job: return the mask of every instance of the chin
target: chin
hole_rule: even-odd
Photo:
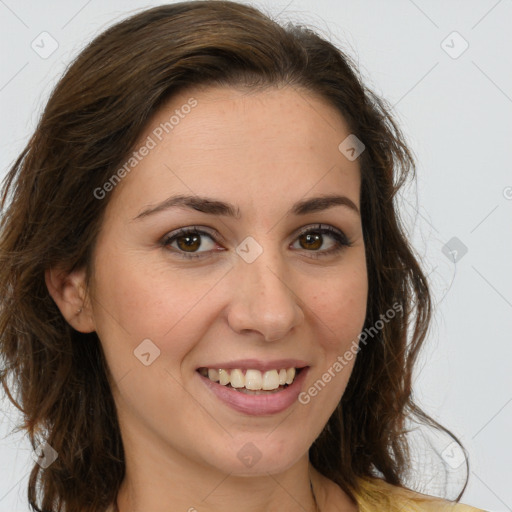
[[[279,439],[271,440],[267,432],[259,435],[248,434],[232,441],[223,454],[215,454],[214,459],[209,462],[223,472],[236,476],[268,476],[268,474],[278,474],[284,472],[297,463],[300,459],[308,454],[309,445],[304,442],[298,442],[290,443],[290,439],[283,436]]]

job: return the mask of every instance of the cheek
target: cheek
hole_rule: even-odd
[[[99,262],[95,280],[98,284],[95,288],[96,302],[101,306],[98,311],[99,316],[125,330],[133,337],[154,337],[160,340],[194,309],[214,283],[211,275],[198,279],[191,275],[187,276],[160,264],[151,264],[151,258],[139,255],[132,255],[128,252],[119,257],[119,253],[108,262],[108,255]]]
[[[320,342],[326,351],[330,352],[343,351],[345,346],[357,338],[363,327],[366,315],[367,299],[367,280],[365,268],[351,272],[341,272],[324,284],[321,291],[311,298],[311,308],[325,334],[320,338]]]
[[[315,340],[320,348],[316,365],[309,378],[304,390],[299,397],[299,402],[309,410],[309,416],[316,419],[316,436],[320,433],[328,419],[337,406],[345,390],[355,363],[358,351],[358,339],[364,325],[366,315],[367,293],[366,272],[341,274],[331,281],[321,294],[316,294],[312,299],[316,329]]]
[[[154,351],[160,359],[159,363],[164,362],[168,356],[174,360],[181,351],[187,349],[181,344],[164,343],[165,339],[172,338],[173,332],[179,330],[180,322],[204,294],[203,290],[172,281],[164,272],[148,271],[148,267],[141,264],[140,258],[131,258],[129,253],[120,256],[121,250],[115,259],[105,256],[98,263],[96,268],[93,301],[96,330],[111,363],[121,371],[126,371],[137,363],[134,353],[144,340],[149,339],[157,347]]]

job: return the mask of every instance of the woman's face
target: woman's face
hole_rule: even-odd
[[[343,356],[353,352],[364,323],[367,298],[367,275],[361,219],[359,212],[360,178],[359,160],[345,157],[338,147],[351,133],[338,112],[313,94],[288,87],[257,92],[218,87],[181,92],[156,113],[136,148],[137,154],[117,176],[123,179],[113,190],[94,253],[94,273],[91,289],[93,321],[113,376],[113,389],[127,458],[140,464],[165,463],[183,471],[187,467],[216,469],[236,476],[282,472],[304,457],[342,397],[355,360]],[[317,199],[338,196],[331,201]]]

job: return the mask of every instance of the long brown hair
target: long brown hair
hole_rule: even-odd
[[[28,498],[33,510],[99,512],[114,501],[125,472],[123,447],[110,385],[110,375],[97,334],[76,332],[65,320],[46,289],[44,271],[57,264],[70,271],[84,267],[91,274],[91,257],[109,196],[99,200],[94,191],[102,187],[123,163],[152,116],[174,93],[195,85],[234,85],[252,88],[291,85],[322,96],[343,116],[354,135],[364,143],[366,149],[361,155],[361,208],[369,285],[365,330],[372,327],[393,304],[401,304],[404,313],[391,318],[360,351],[345,393],[323,431],[309,451],[312,464],[353,497],[359,490],[359,479],[378,475],[393,485],[404,485],[409,462],[405,419],[411,416],[447,432],[414,403],[411,388],[413,367],[429,327],[432,307],[427,280],[405,235],[396,207],[396,193],[408,178],[415,177],[414,160],[390,112],[390,106],[364,85],[351,58],[308,28],[291,25],[282,26],[254,8],[227,1],[193,1],[151,8],[116,24],[94,39],[78,56],[56,86],[28,144],[8,172],[3,184],[0,253],[0,354],[4,363],[0,378],[9,399],[23,412],[24,423],[18,428],[26,430],[34,448],[44,441],[57,451],[59,457],[45,470],[35,463],[29,479]]]

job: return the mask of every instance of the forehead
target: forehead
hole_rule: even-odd
[[[344,156],[338,147],[350,133],[349,126],[338,111],[325,100],[307,91],[290,87],[273,87],[258,91],[228,87],[203,87],[183,91],[170,99],[151,118],[135,147],[140,156],[115,191],[117,198],[133,211],[162,200],[171,194],[182,193],[214,196],[232,201],[235,195],[242,209],[242,203],[262,205],[279,202],[290,196],[299,198],[308,194],[331,193],[335,190],[349,195],[359,207],[360,176],[358,160],[351,161]]]

